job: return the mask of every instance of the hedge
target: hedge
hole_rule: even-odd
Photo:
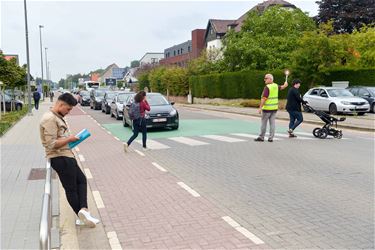
[[[324,77],[325,83],[326,85],[331,84],[332,81],[349,81],[349,84],[352,85],[375,86],[375,69],[354,69],[346,68],[342,69],[338,68],[339,69],[332,69],[326,72],[325,71],[326,75]]]
[[[237,98],[252,99],[259,99],[265,86],[264,81],[264,75],[269,72],[263,71],[257,71],[228,72],[211,74],[198,76],[191,76],[189,79],[189,83],[192,89],[192,93],[194,97],[206,98],[216,98],[233,99]],[[349,81],[351,85],[366,85],[375,86],[375,69],[349,69],[336,69],[324,72],[322,84],[316,84],[330,86],[332,81]],[[282,70],[270,72],[274,77],[274,82],[282,85],[285,80],[285,76]],[[302,84],[300,88],[300,93],[304,94],[309,88],[308,84],[305,85],[302,78]],[[280,98],[286,98],[287,92],[286,90],[280,92]],[[295,77],[293,74],[289,76],[288,82],[291,86],[292,79]]]

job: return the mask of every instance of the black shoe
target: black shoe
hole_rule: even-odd
[[[293,138],[297,137],[295,134],[291,133],[289,134],[289,138]]]
[[[269,142],[273,142],[273,139],[269,138],[268,141]]]
[[[265,140],[260,137],[257,138],[253,140],[259,142],[263,142]]]

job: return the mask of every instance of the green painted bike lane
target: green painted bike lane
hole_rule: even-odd
[[[199,119],[188,119],[184,120],[180,120],[179,130],[155,130],[153,129],[148,131],[147,135],[149,139],[160,139],[165,138],[178,137],[182,136],[187,137],[207,135],[221,135],[235,133],[244,133],[259,134],[260,128],[260,123],[256,122],[244,121],[240,120],[220,119],[209,119],[205,120]],[[122,123],[114,123],[112,124],[103,124],[102,126],[104,127],[114,135],[122,141],[127,141],[132,134],[131,127],[123,127]],[[287,129],[285,126],[278,126],[276,122],[276,132],[282,133],[286,133]]]

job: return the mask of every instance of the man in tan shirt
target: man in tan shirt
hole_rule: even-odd
[[[83,223],[91,227],[95,227],[99,220],[91,216],[90,212],[88,211],[87,198],[87,183],[86,178],[82,171],[78,165],[73,153],[71,149],[69,148],[68,143],[79,140],[80,139],[70,134],[68,127],[63,117],[68,114],[77,103],[76,99],[70,93],[65,93],[60,95],[57,101],[51,110],[45,113],[42,118],[40,124],[40,134],[41,140],[46,152],[46,157],[51,161],[51,166],[57,173],[65,191],[68,202],[74,211],[78,216],[80,220],[77,224]]]

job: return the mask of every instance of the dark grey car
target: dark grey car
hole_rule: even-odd
[[[354,87],[349,87],[348,90],[355,96],[360,97],[366,100],[367,100],[370,105],[370,112],[375,113],[375,87],[357,86],[352,86]]]

